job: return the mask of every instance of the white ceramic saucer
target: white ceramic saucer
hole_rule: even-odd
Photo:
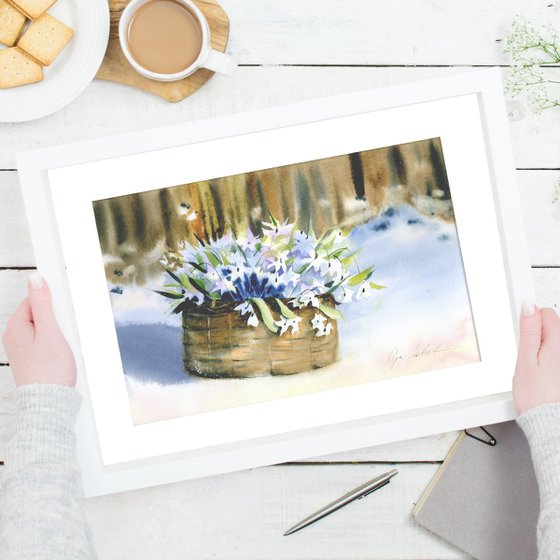
[[[0,90],[0,122],[19,122],[37,119],[51,114],[61,109],[81,94],[94,77],[102,62],[108,42],[110,26],[109,8],[107,0],[59,0],[48,12],[74,29],[74,36],[67,46],[50,66],[44,68],[44,78],[42,82],[10,89]]]

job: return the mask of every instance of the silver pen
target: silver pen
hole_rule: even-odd
[[[298,531],[357,499],[363,498],[389,483],[392,477],[398,473],[397,469],[393,469],[375,478],[356,488],[307,517],[284,533],[284,537]]]

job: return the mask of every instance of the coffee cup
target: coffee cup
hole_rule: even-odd
[[[212,48],[210,42],[210,29],[207,19],[192,0],[132,0],[123,11],[119,24],[119,38],[123,53],[134,69],[141,75],[154,80],[168,82],[179,80],[191,75],[199,69],[204,68],[226,75],[232,75],[237,66],[232,57]]]

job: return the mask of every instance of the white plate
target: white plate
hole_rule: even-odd
[[[108,42],[110,26],[109,10],[107,0],[58,0],[49,12],[74,30],[74,36],[52,65],[44,68],[44,79],[37,83],[0,91],[0,122],[19,122],[33,120],[52,114],[73,101],[87,86],[92,81],[102,62]]]

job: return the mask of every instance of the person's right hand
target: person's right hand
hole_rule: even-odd
[[[518,355],[513,384],[513,394],[515,406],[519,414],[542,404],[560,402],[560,319],[553,309],[542,309],[530,304],[524,304],[520,320],[520,337]]]
[[[17,386],[35,383],[57,384],[74,387],[76,383],[76,367],[73,354],[58,325],[53,310],[50,291],[43,279],[38,273],[32,273],[28,287],[29,296],[21,304],[9,321],[7,329],[3,336],[3,343],[6,350],[15,382]]]

